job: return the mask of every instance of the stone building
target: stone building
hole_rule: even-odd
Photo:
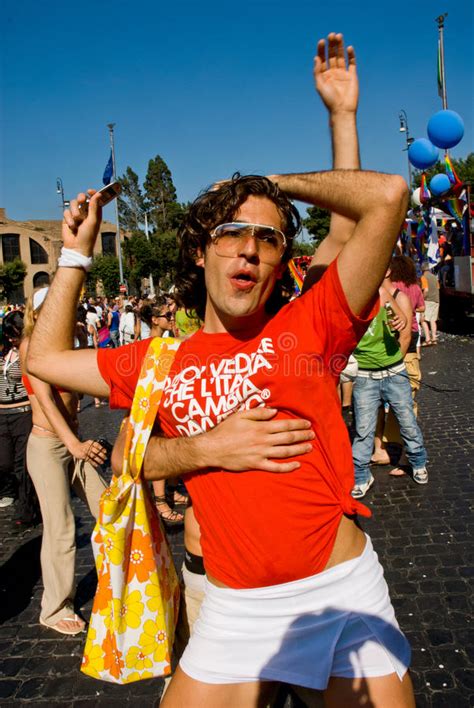
[[[27,267],[27,273],[22,287],[9,299],[13,302],[22,303],[33,291],[37,287],[49,283],[56,269],[61,247],[61,220],[47,220],[16,221],[7,217],[5,208],[0,208],[0,265],[20,258]],[[109,222],[103,221],[98,239],[93,254],[117,255],[116,242],[116,226]]]

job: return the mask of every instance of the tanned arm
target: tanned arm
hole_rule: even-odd
[[[403,292],[399,291],[395,299],[393,296],[394,289],[390,282],[389,278],[386,278],[379,290],[380,294],[381,305],[383,306],[388,302],[392,308],[395,316],[392,323],[392,329],[398,332],[398,342],[403,357],[405,356],[411,341],[412,308],[410,300]]]
[[[316,252],[304,284],[305,290],[320,278],[327,265],[338,256],[339,275],[350,306],[356,314],[361,314],[374,295],[383,277],[400,225],[405,214],[408,190],[402,177],[355,171],[359,166],[356,114],[358,98],[358,84],[354,50],[349,46],[347,67],[342,35],[329,34],[327,42],[320,40],[315,61],[314,75],[317,89],[330,114],[334,167],[348,172],[339,172],[340,186],[346,181],[348,192],[345,198],[334,182],[335,191],[328,201],[319,190],[322,173],[311,173],[299,175],[276,175],[270,177],[292,198],[325,208],[332,212],[330,232]],[[363,192],[365,188],[371,189],[374,203],[370,206]],[[361,181],[357,184],[357,174]]]
[[[82,268],[59,267],[56,273],[46,299],[42,307],[30,341],[27,362],[28,370],[36,377],[51,384],[99,397],[109,396],[109,390],[98,369],[96,350],[73,350],[73,340],[76,317],[77,305],[86,274]],[[101,223],[101,210],[97,197],[92,196],[87,209],[86,204],[86,195],[82,193],[76,199],[71,201],[70,208],[64,212],[62,235],[64,246],[73,249],[86,256],[91,256]],[[94,190],[89,190],[90,195],[94,195]]]
[[[233,414],[210,431],[196,436],[183,438],[165,438],[159,428],[155,426],[146,450],[143,469],[145,478],[152,480],[176,477],[192,472],[212,468],[224,469],[235,472],[257,469],[269,472],[290,472],[300,467],[299,461],[284,462],[285,459],[306,454],[312,450],[311,440],[315,437],[310,421],[302,419],[284,419],[272,420],[277,413],[276,409],[260,407]],[[121,474],[126,429],[123,425],[116,442],[112,455],[112,468],[115,475]]]
[[[403,357],[405,357],[411,342],[412,331],[411,328],[413,312],[410,300],[406,294],[402,292],[399,292],[394,302],[397,307],[401,310],[405,319],[405,326],[399,330],[399,345]],[[396,312],[395,306],[393,310]]]
[[[333,169],[360,169],[360,162],[356,117],[359,92],[355,53],[353,46],[347,47],[347,65],[344,50],[344,42],[342,34],[330,33],[326,41],[322,38],[318,43],[313,72],[316,89],[328,111],[332,143]],[[316,250],[303,285],[303,293],[321,278],[327,267],[339,254],[352,235],[355,227],[354,222],[336,213],[332,213],[329,233]]]
[[[62,403],[58,395],[50,385],[33,376],[27,371],[25,361],[28,348],[28,340],[23,340],[20,349],[20,356],[23,371],[27,373],[34,395],[52,429],[71,454],[77,459],[87,460],[95,467],[101,466],[106,458],[106,451],[99,443],[92,440],[81,441],[73,431],[61,411]]]
[[[280,175],[271,177],[290,198],[319,206],[355,221],[354,232],[338,257],[338,267],[339,277],[349,305],[356,315],[363,314],[373,299],[385,274],[400,227],[406,213],[408,190],[405,180],[399,176],[366,171],[346,170],[335,170],[331,172]]]

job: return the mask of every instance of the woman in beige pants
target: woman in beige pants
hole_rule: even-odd
[[[30,336],[39,310],[46,294],[47,287],[36,293],[26,302],[24,336],[20,349],[25,386],[31,403],[33,426],[27,445],[27,466],[38,496],[43,520],[43,532],[41,552],[41,564],[44,589],[41,604],[40,623],[60,633],[74,635],[84,630],[85,622],[74,612],[75,581],[75,523],[70,501],[70,486],[85,501],[94,517],[98,515],[100,497],[106,485],[95,469],[105,460],[106,452],[99,443],[89,440],[82,443],[78,437],[77,407],[78,401],[77,394],[59,390],[32,376],[27,376],[24,365]]]

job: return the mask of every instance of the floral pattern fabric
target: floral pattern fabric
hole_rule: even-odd
[[[179,344],[179,340],[154,338],[151,342],[143,363],[127,426],[122,475],[113,479],[110,486],[102,495],[99,516],[92,538],[98,581],[84,653],[81,671],[92,677],[121,684],[171,674],[170,658],[179,604],[179,584],[164,531],[140,474],[146,448],[156,416],[166,378]]]

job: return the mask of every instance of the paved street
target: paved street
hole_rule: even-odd
[[[469,511],[473,488],[471,476],[474,444],[472,421],[474,339],[445,334],[440,346],[423,349],[423,385],[420,395],[420,420],[428,450],[430,480],[427,486],[416,486],[409,477],[389,477],[387,467],[375,468],[376,483],[366,499],[373,511],[373,518],[362,525],[371,535],[382,561],[399,621],[413,647],[412,671],[418,706],[461,708],[474,705],[474,629],[472,625],[472,595],[470,584],[473,575],[472,520]],[[41,528],[23,532],[12,523],[12,508],[0,510],[0,561],[1,565],[0,626],[0,705],[15,706],[27,702],[31,704],[80,707],[130,705],[146,707],[156,705],[163,683],[157,679],[121,687],[94,680],[79,672],[85,634],[79,639],[59,635],[38,625],[41,590],[39,559]],[[89,540],[92,524],[82,504],[74,500],[77,525],[77,602],[86,619],[90,612],[95,585],[95,574]],[[104,408],[96,410],[86,398],[80,416],[83,436],[114,439],[121,415]],[[182,535],[176,532],[172,541],[178,557],[182,552]],[[257,500],[255,504],[266,504],[271,500]]]

